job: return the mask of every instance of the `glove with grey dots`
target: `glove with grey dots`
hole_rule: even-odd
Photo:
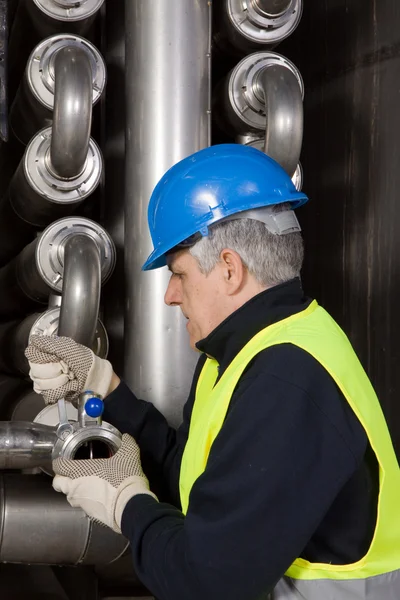
[[[53,461],[53,469],[56,475],[53,481],[53,487],[56,491],[65,493],[69,504],[73,507],[81,507],[90,518],[111,528],[118,533],[121,533],[121,522],[124,509],[132,497],[139,494],[151,495],[157,501],[157,497],[150,491],[148,481],[143,472],[141,464],[139,447],[134,439],[125,433],[122,437],[122,445],[115,455],[109,459],[69,460],[60,458]]]
[[[29,374],[33,382],[33,387],[35,392],[43,395],[46,404],[53,404],[62,398],[72,402],[76,402],[80,394],[86,391],[90,391],[102,398],[106,397],[112,379],[113,371],[111,364],[107,360],[97,357],[90,349],[75,342],[67,337],[32,335],[29,345],[25,351],[25,355],[28,360],[30,368]]]

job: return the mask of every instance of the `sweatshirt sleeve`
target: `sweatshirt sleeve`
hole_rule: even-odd
[[[149,496],[137,496],[131,499],[123,513],[122,532],[130,540],[135,571],[157,600],[219,600],[224,597],[233,600],[258,600],[266,597],[293,561],[299,556],[343,486],[354,472],[363,455],[356,457],[347,444],[345,435],[305,390],[268,373],[259,373],[254,378],[249,371],[235,391],[225,423],[212,446],[206,470],[197,480],[192,488],[187,516],[172,505],[157,502]]]
[[[183,410],[183,422],[177,430],[169,426],[167,421],[160,411],[151,403],[137,398],[127,385],[122,381],[118,387],[106,398],[103,419],[113,425],[122,433],[128,433],[134,437],[140,448],[143,469],[150,483],[150,487],[160,500],[164,500],[179,506],[179,476],[181,459],[188,435],[191,412],[193,407],[196,382],[200,371],[204,363],[205,358],[201,357],[195,371],[192,387]]]

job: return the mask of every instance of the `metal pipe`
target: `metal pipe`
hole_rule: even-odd
[[[101,283],[101,264],[99,248],[92,238],[84,234],[74,234],[67,240],[64,249],[64,279],[58,335],[70,337],[79,343],[88,347],[92,346],[96,330],[99,311]]]
[[[275,64],[265,68],[259,73],[256,84],[259,92],[265,103],[265,109],[267,125],[265,139],[265,153],[276,160],[285,170],[292,177],[297,167],[301,151],[303,135],[303,109],[302,92],[297,78],[292,71],[281,65]]]
[[[283,14],[289,7],[292,3],[292,0],[250,0],[255,9],[269,16],[279,16]]]
[[[128,542],[124,537],[115,533],[110,529],[90,521],[81,509],[71,507],[63,494],[59,494],[52,489],[48,477],[37,475],[23,475],[7,473],[0,476],[0,562],[34,564],[73,565],[106,565],[118,559],[128,548]]]
[[[60,49],[57,53],[54,67],[55,75],[55,88],[54,111],[50,152],[50,167],[62,178],[69,179],[77,177],[83,171],[88,154],[92,116],[92,70],[90,61],[85,51],[76,46],[70,46]]]
[[[210,144],[210,27],[211,3],[197,0],[175,0],[171,2],[156,0],[125,0],[126,46],[126,152],[125,241],[124,246],[126,286],[125,307],[125,379],[140,397],[144,397],[154,403],[172,423],[177,424],[181,421],[181,409],[186,398],[197,356],[189,350],[186,329],[180,310],[166,307],[163,298],[169,276],[166,269],[143,273],[141,266],[152,248],[147,226],[147,206],[152,191],[160,177],[177,161]]]
[[[45,425],[21,421],[19,422],[0,421],[0,470],[5,469],[24,469],[51,465],[52,455],[55,444],[57,440],[56,429]]]

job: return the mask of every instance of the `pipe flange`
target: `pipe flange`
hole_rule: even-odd
[[[103,160],[101,151],[96,142],[90,137],[87,159],[83,170],[76,178],[64,179],[59,178],[51,171],[50,158],[50,150],[52,134],[52,127],[47,127],[38,132],[32,139],[26,149],[23,160],[24,175],[30,186],[38,195],[53,203],[62,204],[79,204],[95,191],[100,181],[103,169]]]
[[[29,336],[29,342],[32,335],[44,335],[46,336],[57,335],[60,315],[60,308],[56,307],[46,311],[37,318],[31,328]],[[104,359],[108,356],[109,345],[108,336],[102,321],[98,319],[94,340],[91,349],[100,358]]]
[[[266,120],[265,104],[258,92],[257,80],[262,70],[274,65],[280,65],[290,70],[296,77],[301,90],[302,97],[304,97],[304,84],[300,73],[296,66],[286,58],[281,55],[274,52],[267,52],[263,51],[250,54],[237,64],[229,76],[228,87],[229,102],[235,114],[248,130],[252,131],[265,130],[267,125]]]
[[[38,9],[44,13],[49,17],[61,21],[80,21],[88,18],[95,14],[101,7],[105,0],[33,0]]]
[[[100,251],[102,282],[104,284],[108,280],[112,273],[115,265],[116,255],[114,243],[105,229],[95,222],[89,219],[82,217],[67,217],[56,221],[46,228],[38,240],[35,252],[35,256],[36,266],[40,275],[44,281],[50,288],[59,293],[62,291],[63,284],[64,262],[64,247],[67,240],[72,235],[78,233],[82,233],[91,237],[96,243]]]
[[[57,438],[52,455],[53,460],[57,458],[71,459],[75,459],[81,458],[78,453],[86,448],[91,444],[98,442],[101,449],[101,454],[97,451],[95,455],[91,456],[89,454],[86,458],[105,458],[113,456],[121,447],[122,435],[116,428],[109,424],[104,422],[100,425],[93,423],[88,423],[85,427],[81,427],[78,422],[71,422],[73,430],[65,439]]]
[[[257,4],[250,0],[227,0],[227,14],[232,25],[237,32],[253,44],[268,45],[272,46],[277,44],[292,34],[297,27],[301,19],[302,13],[302,0],[291,0],[290,4],[286,10],[278,15],[270,15],[257,8]]]
[[[32,93],[37,100],[49,110],[54,110],[54,104],[55,77],[54,64],[56,55],[59,50],[67,46],[76,46],[85,51],[91,63],[93,83],[93,105],[100,99],[106,83],[106,69],[104,59],[96,47],[84,38],[71,34],[53,35],[41,41],[32,52],[27,64],[26,73],[27,82]]]

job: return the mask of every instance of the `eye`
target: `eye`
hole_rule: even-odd
[[[180,281],[183,278],[183,274],[182,273],[172,272],[171,277],[178,278]]]

